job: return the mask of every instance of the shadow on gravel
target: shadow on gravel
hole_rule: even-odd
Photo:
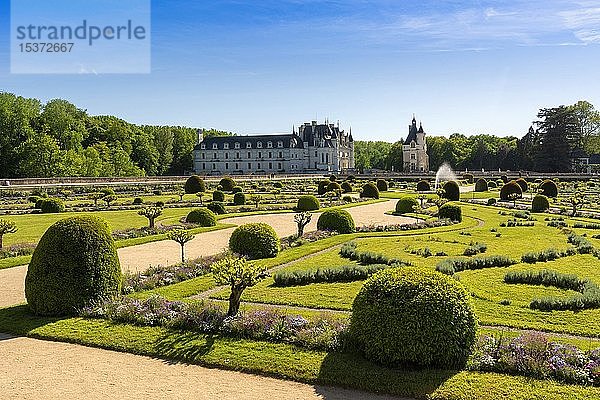
[[[365,392],[363,399],[384,399],[389,398],[393,399],[406,398],[425,398],[458,372],[453,370],[425,369],[390,369],[368,361],[358,354],[330,352],[323,361],[319,373],[319,380],[325,384],[334,382],[339,386],[380,393],[398,393],[402,397],[394,396],[377,396]],[[325,387],[316,386],[315,389],[324,399],[331,400],[358,398],[356,393],[347,397],[341,392]]]

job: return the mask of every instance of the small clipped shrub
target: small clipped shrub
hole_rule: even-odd
[[[521,187],[522,191],[522,192],[526,192],[528,189],[528,185],[527,181],[523,178],[518,178],[515,182]]]
[[[489,198],[487,201],[487,205],[490,206],[492,206],[496,204],[497,200],[494,198]]]
[[[340,209],[335,209],[331,210],[328,210],[322,213],[319,218],[317,222],[317,230],[324,230],[335,231],[341,234],[351,233],[355,231],[355,225],[354,221],[352,217],[346,210]]]
[[[100,193],[104,194],[106,196],[114,196],[116,194],[114,190],[111,188],[102,188],[100,191]]]
[[[393,367],[411,365],[422,367],[461,368],[466,364],[476,337],[477,322],[470,299],[470,295],[462,285],[454,279],[436,272],[416,267],[387,269],[377,272],[366,281],[353,303],[351,321],[349,330],[351,338],[368,359],[384,365]]]
[[[61,220],[49,227],[38,243],[29,265],[25,282],[25,293],[29,307],[36,315],[69,315],[84,307],[118,295],[121,289],[121,270],[115,244],[106,221],[97,217],[81,216]]]
[[[200,177],[196,175],[191,175],[187,180],[184,186],[184,190],[186,194],[195,194],[200,192],[204,192],[206,189],[204,181]]]
[[[330,181],[335,182],[337,179],[336,175],[333,174],[329,176]]]
[[[29,202],[35,205],[40,199],[40,197],[39,196],[35,196],[33,195],[28,197],[28,202]]]
[[[474,182],[474,175],[469,173],[465,173],[464,175],[463,173],[462,179],[467,181],[469,184],[473,184]]]
[[[283,186],[282,182],[278,181],[277,181],[273,183],[273,187],[276,188],[280,189],[284,187]]]
[[[155,201],[155,206],[158,207],[163,208],[165,205],[166,204],[162,201],[157,201],[156,203]]]
[[[460,206],[454,204],[446,203],[439,209],[438,218],[441,219],[449,219],[458,222],[462,222],[462,211]]]
[[[426,180],[422,180],[418,182],[416,186],[416,190],[419,192],[431,191],[431,187],[429,183],[430,182],[424,181]]]
[[[225,177],[220,180],[219,184],[222,188],[223,191],[229,192],[233,191],[234,187],[236,186],[234,180],[230,177]]]
[[[366,198],[379,199],[379,191],[377,187],[377,186],[372,183],[366,183],[362,188],[360,195],[361,198]]]
[[[347,181],[343,181],[341,185],[341,190],[342,188],[343,193],[349,193],[353,191],[352,185]]]
[[[497,181],[491,180],[487,182],[488,189],[490,189],[497,188],[498,186],[496,182]]]
[[[256,259],[271,258],[276,256],[280,249],[280,241],[274,229],[270,226],[264,223],[251,223],[242,225],[235,229],[230,238],[229,243],[229,247],[232,252],[245,256],[251,259]]]
[[[328,190],[328,188],[329,184],[333,181],[327,180],[323,180],[319,182],[317,190],[318,195],[324,195]]]
[[[246,203],[246,197],[244,193],[242,192],[238,192],[234,194],[234,204],[237,205],[245,205]]]
[[[500,179],[504,184],[508,183],[509,180],[507,175],[501,175]]]
[[[549,197],[554,198],[558,196],[558,187],[554,181],[547,179],[542,182],[539,187],[540,194],[542,194],[545,196]]]
[[[488,191],[488,184],[487,180],[483,178],[480,178],[476,181],[475,186],[475,192],[484,192]]]
[[[305,196],[300,196],[297,203],[296,209],[300,211],[311,211],[318,210],[320,207],[320,203],[318,199],[314,196],[310,195],[303,195]]]
[[[58,198],[46,198],[42,199],[41,198],[40,209],[42,213],[58,213],[62,212],[66,209],[62,200]]]
[[[143,199],[139,197],[135,197],[133,201],[133,205],[139,205],[143,204]]]
[[[214,213],[219,215],[228,213],[227,212],[225,206],[223,202],[215,201],[211,201],[207,206],[208,209]]]
[[[407,196],[399,199],[396,205],[395,209],[396,213],[400,214],[411,213],[419,206],[418,202],[415,198]]]
[[[458,183],[454,181],[449,181],[447,182],[446,182],[443,188],[445,192],[444,193],[443,197],[449,200],[450,201],[459,201],[460,199],[460,189]]]
[[[213,201],[222,202],[226,201],[225,200],[225,193],[219,190],[215,190],[212,195],[212,197]]]
[[[242,187],[238,186],[236,186],[232,189],[232,193],[238,193],[243,192],[243,191]],[[277,182],[275,183],[280,183],[278,182]],[[277,187],[276,185],[275,187]]]
[[[386,180],[382,179],[378,179],[376,183],[377,188],[380,192],[389,190],[388,189],[388,184]]]
[[[538,194],[533,198],[532,202],[531,211],[534,212],[543,212],[547,211],[550,207],[548,199],[546,196]]]
[[[511,181],[502,186],[502,187],[500,191],[500,199],[505,201],[510,199],[509,195],[513,194],[517,194],[519,199],[520,198],[522,197],[522,190],[520,185],[518,185],[515,181]]]
[[[186,223],[192,223],[197,224],[204,227],[216,226],[217,222],[215,213],[210,210],[206,208],[199,208],[193,210],[189,212],[186,218]]]
[[[342,189],[339,183],[332,181],[327,187],[327,191],[330,192],[341,192]]]

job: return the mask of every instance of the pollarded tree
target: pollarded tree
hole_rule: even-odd
[[[87,197],[88,199],[93,201],[94,203],[94,207],[97,207],[98,205],[98,200],[102,199],[105,195],[104,193],[98,192],[92,192],[94,193],[89,193]]]
[[[296,223],[298,228],[298,232],[297,237],[300,238],[303,236],[305,227],[311,222],[312,218],[312,214],[309,212],[299,212],[301,213],[296,213],[294,220]]]
[[[110,207],[110,204],[118,199],[116,195],[104,195],[106,196],[102,197],[102,200],[106,203],[107,207]]]
[[[571,203],[572,211],[572,216],[575,217],[577,213],[578,208],[580,208],[584,203],[585,205],[585,195],[581,192],[576,192],[570,197],[569,202]]]
[[[233,316],[238,313],[242,294],[247,287],[251,287],[255,285],[262,279],[267,276],[266,267],[257,265],[244,258],[238,258],[230,256],[216,262],[211,265],[211,271],[217,285],[228,285],[231,290],[229,301],[228,316]]]
[[[252,195],[250,199],[252,203],[254,203],[256,208],[258,208],[262,200],[262,198],[260,195],[254,194],[256,195]]]
[[[15,222],[6,220],[4,219],[0,219],[0,250],[2,250],[3,246],[3,235],[8,234],[16,233],[18,229]]]
[[[194,238],[193,234],[183,229],[175,229],[167,233],[167,238],[176,242],[180,244],[181,248],[181,257],[182,263],[185,262],[185,244],[190,241]]]
[[[182,202],[185,195],[186,194],[184,190],[182,190],[177,193],[177,194],[179,197],[179,201]]]
[[[138,211],[138,214],[147,218],[149,222],[149,228],[152,228],[151,229],[155,227],[155,219],[161,215],[163,210],[162,207],[149,206],[151,207],[146,207]]]

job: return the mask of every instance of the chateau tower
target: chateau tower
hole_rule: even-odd
[[[403,172],[418,172],[429,173],[429,158],[427,152],[426,136],[421,123],[417,129],[417,119],[413,116],[412,122],[409,126],[409,133],[403,144]]]

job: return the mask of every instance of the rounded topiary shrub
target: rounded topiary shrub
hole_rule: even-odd
[[[352,217],[346,210],[340,209],[335,209],[331,210],[328,210],[322,213],[319,217],[317,224],[317,230],[324,230],[335,231],[342,234],[351,233],[355,231],[355,225],[354,221]]]
[[[460,199],[460,189],[458,183],[454,181],[449,181],[444,184],[443,189],[444,189],[444,193],[443,197],[451,201],[459,201]]]
[[[446,203],[439,209],[438,218],[441,219],[449,219],[453,221],[462,222],[462,211],[460,206],[454,204]]]
[[[475,186],[475,192],[483,192],[488,191],[488,183],[485,178],[480,178],[476,181]]]
[[[517,194],[518,198],[522,197],[522,190],[520,185],[518,185],[515,181],[511,181],[502,186],[502,187],[500,191],[500,199],[503,200],[509,200],[509,196],[512,194]]]
[[[474,175],[469,173],[465,173],[464,175],[463,173],[462,179],[467,181],[469,184],[473,184],[474,182]]]
[[[186,223],[192,223],[197,224],[204,227],[216,226],[217,222],[215,213],[210,210],[206,208],[199,208],[193,210],[189,212],[186,218]]]
[[[539,189],[540,193],[548,197],[553,197],[551,198],[557,197],[558,193],[558,188],[556,184],[556,183],[551,180],[547,179],[548,180],[545,180],[540,184]]]
[[[238,192],[234,194],[234,204],[237,205],[245,205],[246,203],[246,198],[245,194],[241,192]]]
[[[213,201],[224,202],[225,200],[225,193],[219,190],[215,190],[212,195],[212,197]]]
[[[550,207],[548,199],[546,196],[538,194],[533,198],[532,202],[532,206],[531,208],[532,212],[543,212],[547,211]]]
[[[492,180],[491,180],[487,182],[488,188],[488,189],[497,188],[498,185],[497,185],[496,181]]]
[[[143,199],[139,197],[135,197],[133,201],[133,205],[139,205],[143,204]]]
[[[424,181],[426,180],[422,180],[418,182],[416,186],[416,190],[420,192],[431,191],[431,187],[429,183],[430,182]]]
[[[340,192],[341,192],[342,189],[339,183],[332,181],[327,187],[327,191]]]
[[[254,259],[258,259],[275,257],[278,253],[280,248],[280,244],[279,239],[274,229],[270,226],[264,223],[251,223],[242,225],[235,229],[230,238],[229,243],[229,247],[232,252]]]
[[[362,188],[362,189],[360,193],[360,197],[364,198],[368,198],[379,199],[379,191],[377,187],[372,183],[366,183]]]
[[[349,330],[351,338],[368,359],[391,367],[413,365],[424,367],[462,368],[466,363],[476,338],[477,322],[470,299],[470,295],[460,282],[451,277],[432,270],[416,267],[403,267],[386,269],[376,273],[366,281],[353,303],[351,321]]]
[[[349,193],[353,191],[352,185],[349,182],[345,181],[341,184],[342,191],[345,193]]]
[[[508,183],[509,180],[507,175],[501,175],[500,179],[504,184]]]
[[[297,203],[296,209],[300,211],[309,211],[318,210],[320,207],[320,203],[318,199],[314,196],[310,195],[303,195],[305,196],[300,196]]]
[[[40,204],[40,208],[42,213],[58,213],[62,212],[66,209],[62,200],[58,198],[48,198],[46,199],[42,199],[41,203]]]
[[[225,177],[220,180],[219,184],[222,188],[223,191],[231,192],[234,188],[236,185],[234,180],[230,177]]]
[[[382,179],[378,179],[376,183],[377,188],[380,192],[383,191],[387,191],[388,189],[388,183],[386,180]]]
[[[409,213],[414,212],[414,211],[419,205],[416,199],[412,197],[403,197],[398,200],[395,207],[396,213],[401,214]]]
[[[318,195],[324,195],[328,190],[328,188],[329,184],[333,181],[327,180],[323,180],[319,182],[317,190]]]
[[[195,194],[200,192],[204,192],[206,190],[204,181],[200,177],[196,175],[191,175],[187,180],[184,186],[184,189],[185,193],[190,194]]]
[[[332,174],[332,175],[329,176],[330,181],[334,182],[338,179],[337,178],[336,176]]]
[[[521,187],[522,192],[526,192],[528,189],[528,184],[526,180],[522,178],[518,178],[515,182]]]
[[[211,201],[207,206],[207,208],[211,211],[216,214],[226,214],[227,212],[225,206],[223,202],[215,201]]]
[[[100,191],[101,194],[102,192],[105,196],[109,196],[114,195],[116,194],[114,190],[115,189],[109,188],[102,188]]]
[[[234,188],[233,186],[232,193],[238,193],[243,192],[243,188],[239,186],[235,186]]]
[[[34,313],[42,315],[63,315],[72,314],[83,307],[119,294],[121,287],[121,270],[116,247],[107,223],[101,218],[89,216],[80,216],[61,220],[49,227],[40,240],[35,250],[28,268],[25,284],[25,293],[29,306]]]

